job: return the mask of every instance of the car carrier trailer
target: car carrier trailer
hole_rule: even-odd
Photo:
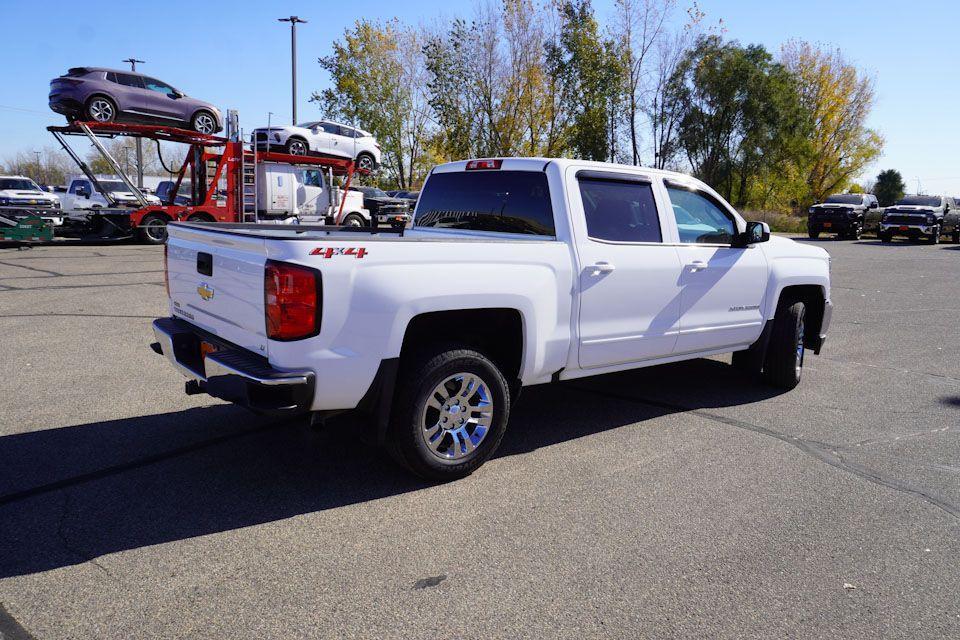
[[[114,236],[131,235],[148,244],[163,244],[166,240],[168,223],[174,221],[239,223],[260,221],[257,208],[257,165],[266,162],[321,168],[331,177],[345,177],[343,193],[347,192],[356,170],[353,160],[258,151],[255,145],[246,145],[235,112],[230,111],[227,120],[227,136],[223,137],[167,126],[75,121],[67,126],[51,126],[47,128],[94,186],[106,197],[111,206],[90,211],[80,223],[87,232],[99,231]],[[175,183],[169,194],[169,200],[159,205],[150,205],[144,195],[102,143],[101,138],[125,137],[155,140],[159,155],[160,141],[189,145],[185,161],[175,173]],[[88,140],[139,201],[139,208],[119,208],[84,160],[67,142],[69,136],[81,136]],[[191,205],[176,204],[176,197],[185,179],[192,186]],[[343,216],[344,197],[327,212],[329,222],[339,224]]]

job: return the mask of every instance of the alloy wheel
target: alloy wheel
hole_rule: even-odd
[[[442,460],[459,460],[473,453],[486,437],[492,425],[494,406],[493,397],[487,385],[478,375],[470,373],[457,373],[446,378],[434,388],[428,397],[421,416],[421,437],[428,450]]]
[[[115,116],[114,108],[111,102],[105,99],[97,98],[90,103],[89,109],[89,113],[92,119],[98,122],[109,122],[113,120]]]
[[[217,126],[212,116],[206,113],[202,113],[197,115],[194,122],[194,127],[197,132],[208,134],[212,134]]]

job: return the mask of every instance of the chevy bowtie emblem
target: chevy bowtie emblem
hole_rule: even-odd
[[[214,297],[215,293],[214,289],[205,283],[201,283],[197,288],[197,292],[202,299],[206,301],[211,299]]]

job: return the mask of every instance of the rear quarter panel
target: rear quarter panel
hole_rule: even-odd
[[[551,373],[565,366],[569,344],[573,280],[568,246],[558,241],[381,241],[337,238],[330,241],[266,241],[266,257],[319,268],[323,281],[323,314],[320,335],[308,340],[288,343],[270,342],[270,362],[281,368],[310,368],[317,373],[316,409],[354,408],[366,391],[382,360],[399,357],[406,329],[413,317],[436,311],[493,308],[516,309],[521,314],[524,337],[521,378],[525,385],[549,381]],[[330,258],[325,257],[327,248],[335,250]]]

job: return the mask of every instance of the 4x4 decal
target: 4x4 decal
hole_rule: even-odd
[[[310,252],[311,255],[321,256],[326,259],[336,256],[353,256],[359,259],[364,258],[367,253],[366,247],[317,247]]]

